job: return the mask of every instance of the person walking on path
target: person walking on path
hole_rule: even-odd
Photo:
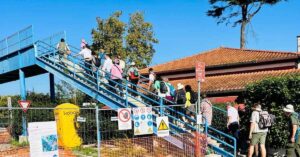
[[[248,153],[248,157],[252,157],[253,155],[255,146],[259,144],[261,152],[261,157],[266,157],[266,150],[265,143],[268,130],[268,128],[262,129],[260,129],[258,124],[260,120],[260,112],[262,112],[261,107],[262,106],[258,104],[254,104],[252,110],[253,110],[251,116],[250,123],[250,130],[249,134],[250,144]]]
[[[81,55],[84,59],[86,73],[90,75],[91,77],[92,75],[92,66],[91,68],[92,62],[92,52],[89,48],[88,45],[83,46],[83,49],[76,55],[75,56]]]
[[[232,136],[236,138],[236,143],[238,143],[239,139],[239,119],[238,110],[229,103],[227,107],[227,127],[229,132]]]
[[[294,109],[293,105],[289,104],[283,109],[283,110],[285,114],[288,118],[289,132],[290,133],[289,135],[288,142],[286,146],[286,153],[287,157],[293,157],[295,152],[296,154],[296,156],[299,157],[300,155],[300,146],[299,133],[296,137],[296,133],[297,131],[299,126],[299,122],[298,115],[294,110]]]
[[[133,62],[130,64],[130,68],[128,69],[127,76],[129,77],[129,81],[134,85],[131,85],[131,87],[134,91],[133,95],[136,96],[137,96],[137,93],[134,92],[137,92],[137,85],[139,80],[139,76],[140,77],[138,68],[135,66],[135,62]]]
[[[203,119],[202,122],[205,122],[205,120],[206,119],[207,125],[210,126],[212,122],[213,111],[212,110],[212,104],[206,97],[206,95],[203,95],[203,99],[201,103],[200,111],[204,118],[205,116],[205,119]]]
[[[150,68],[149,71],[149,77],[148,90],[153,91],[153,85],[156,79],[157,79],[153,69],[154,68]]]
[[[109,85],[112,87],[110,87],[112,92],[116,93],[117,95],[117,92],[115,87],[117,84],[117,88],[119,88],[120,96],[123,97],[122,84],[122,74],[123,72],[119,64],[119,60],[116,58],[115,60],[114,58],[114,63],[111,68],[111,80],[109,80]]]
[[[67,59],[67,56],[71,53],[70,49],[68,45],[65,41],[64,38],[61,38],[60,42],[57,44],[56,48],[58,49],[58,53],[60,54],[59,56],[59,60],[64,63]]]
[[[108,54],[105,54],[105,58],[102,68],[102,75],[106,77],[108,80],[110,77],[110,75],[111,69],[113,65],[112,61],[110,57],[112,55]]]

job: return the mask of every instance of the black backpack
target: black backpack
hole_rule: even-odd
[[[93,56],[93,60],[92,58],[93,63],[96,67],[100,67],[101,64],[100,59],[97,58]]]
[[[266,111],[262,111],[260,112],[259,113],[259,118],[258,127],[261,129],[266,129],[271,127],[275,122],[275,115],[270,114]]]
[[[165,82],[161,81],[160,82],[160,93],[164,94],[168,92],[168,88]]]
[[[191,98],[190,102],[193,104],[197,102],[198,98],[198,93],[196,92],[191,91],[190,94],[191,94]]]

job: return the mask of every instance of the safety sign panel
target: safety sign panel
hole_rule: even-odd
[[[157,117],[156,120],[157,124],[156,122],[157,126],[157,133],[158,137],[162,137],[169,136],[169,126],[168,117],[164,116],[165,117]]]
[[[153,127],[152,112],[152,108],[150,107],[139,107],[137,108],[132,108],[133,112],[134,126],[134,135],[140,135],[153,134]]]
[[[119,109],[118,110],[118,129],[121,130],[128,130],[132,129],[131,113],[131,109],[129,108],[121,108]]]
[[[28,137],[30,148],[30,157],[59,157],[58,148],[57,126],[55,121],[52,121],[48,122],[36,122],[28,123],[28,127],[29,137]]]

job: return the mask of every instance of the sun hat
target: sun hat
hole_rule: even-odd
[[[131,64],[131,66],[135,66],[135,62],[131,62],[130,66]]]
[[[293,105],[290,104],[286,105],[286,107],[282,110],[285,112],[291,113],[294,112],[294,108]]]
[[[252,109],[258,111],[262,111],[261,106],[262,105],[257,105],[256,107],[252,107]]]
[[[177,89],[179,90],[185,88],[183,87],[185,86],[180,83],[177,84]]]

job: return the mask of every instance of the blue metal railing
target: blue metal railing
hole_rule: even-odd
[[[125,95],[125,98],[109,90],[109,88],[115,88],[110,85],[104,82],[99,79],[100,73],[112,75],[109,73],[101,70],[100,68],[94,67],[96,70],[93,71],[92,69],[85,67],[83,60],[78,57],[71,55],[67,58],[68,62],[61,63],[61,62],[57,57],[63,58],[63,56],[59,54],[56,48],[52,45],[50,45],[42,41],[37,41],[37,52],[40,54],[37,54],[38,58],[39,58],[53,62],[53,64],[61,69],[64,69],[69,66],[73,68],[72,70],[68,69],[67,70],[74,78],[76,77],[81,79],[98,92],[103,91],[107,93],[117,99],[116,102],[121,104],[124,108],[129,106],[136,107],[131,103],[127,101],[129,97],[147,106],[153,106],[154,104],[153,110],[158,114],[167,116],[171,119],[170,121],[170,125],[173,129],[171,131],[174,135],[178,132],[188,132],[182,129],[181,127],[177,126],[175,122],[183,123],[188,128],[192,130],[197,130],[197,128],[189,123],[184,122],[180,118],[173,116],[170,112],[177,113],[175,114],[186,118],[191,122],[196,123],[196,120],[189,116],[184,113],[177,111],[171,107],[165,105],[164,101],[174,104],[174,102],[169,101],[161,97],[157,100],[151,98],[147,95],[157,96],[156,94],[151,92],[144,88],[134,84],[122,78],[122,85],[109,78],[105,78],[109,81],[113,82],[119,86],[121,86],[123,90],[116,89],[117,92]],[[234,149],[235,153],[236,143],[234,140],[234,145],[231,145],[210,134],[208,130],[218,133],[231,139],[234,138],[230,136],[209,126],[205,123],[204,127],[205,132],[211,137],[216,139],[221,143]],[[130,88],[127,87],[130,86],[134,86],[143,92],[137,92]],[[74,49],[73,47],[69,46],[72,50],[72,54],[80,49]],[[142,99],[138,99],[131,95],[138,94]],[[77,72],[82,70],[82,76]],[[105,88],[101,87],[101,85],[107,87]],[[193,115],[196,115],[195,111]],[[229,154],[231,152],[226,152]],[[154,115],[155,118],[157,115]]]
[[[25,28],[4,39],[0,41],[0,57],[2,57],[10,54],[17,51],[33,45],[33,30],[32,26],[29,26]]]

